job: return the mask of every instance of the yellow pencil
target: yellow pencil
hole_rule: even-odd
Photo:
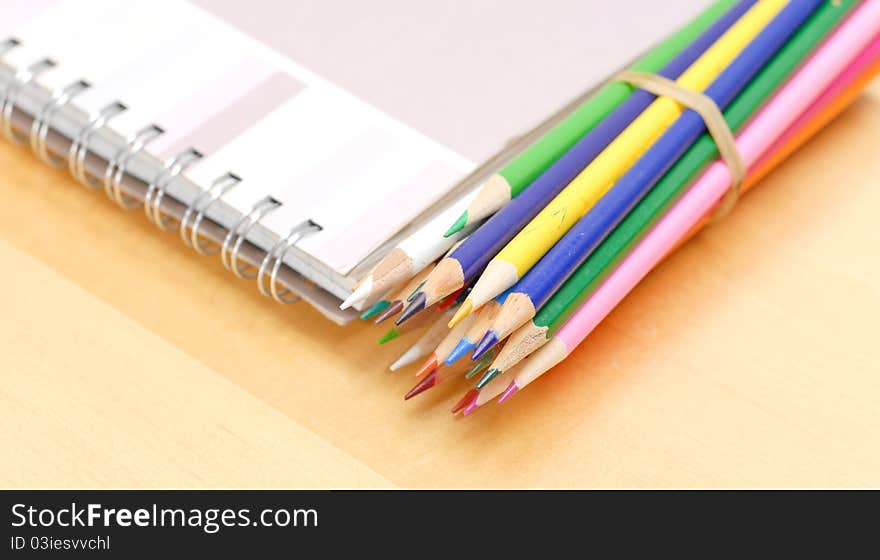
[[[671,126],[685,109],[680,104],[668,97],[659,97],[494,257],[451,322],[453,324],[517,282],[613,185],[664,132]],[[703,91],[737,56],[787,4],[787,0],[760,0],[731,28],[679,77],[677,82],[680,86],[696,91]]]

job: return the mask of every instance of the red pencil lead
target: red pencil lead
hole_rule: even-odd
[[[479,395],[478,391],[474,396],[469,404],[464,408],[462,412],[463,416],[467,416],[472,413],[480,407],[477,403]]]
[[[442,299],[437,305],[438,309],[442,311],[447,309],[453,305],[456,301],[459,295],[463,292],[465,288],[463,287],[457,290],[451,294]]]
[[[464,395],[452,409],[451,411],[454,415],[459,412],[465,408],[470,402],[476,398],[479,393],[476,389],[471,389]]]
[[[431,373],[419,381],[403,398],[407,400],[433,387],[437,384],[437,371],[432,371]]]

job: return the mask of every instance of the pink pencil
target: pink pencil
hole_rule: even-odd
[[[499,401],[504,401],[568,356],[612,310],[685,235],[713,210],[731,185],[731,177],[726,164],[716,161],[657,225],[556,334],[554,338],[524,362]],[[752,167],[812,104],[822,106],[832,100],[846,84],[857,78],[880,56],[880,0],[867,0],[850,17],[772,100],[739,136],[736,144],[747,166]]]

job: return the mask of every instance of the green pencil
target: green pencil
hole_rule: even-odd
[[[521,192],[586,134],[627,99],[634,89],[628,84],[616,82],[605,86],[558,124],[522,152],[486,181],[465,211],[446,233],[446,237],[494,213]],[[719,0],[714,4],[631,66],[631,70],[656,73],[691,43],[735,4],[737,0]]]
[[[513,333],[490,368],[496,374],[505,371],[549,341],[552,336],[599,286],[618,264],[678,199],[701,170],[718,156],[717,146],[707,133],[685,153],[649,193],[634,208],[596,250],[559,289],[536,314],[534,318]],[[734,132],[742,127],[784,81],[787,77],[856,4],[857,0],[844,0],[838,3],[829,2],[823,5],[734,101],[723,115],[728,125]]]

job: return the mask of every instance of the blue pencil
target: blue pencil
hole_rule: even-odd
[[[446,359],[445,364],[450,365],[471,352],[474,349],[491,326],[495,315],[503,304],[510,291],[508,290],[498,296],[485,305],[481,313],[487,313],[490,317],[484,322],[480,319],[472,328],[457,344]]]
[[[706,130],[702,116],[688,109],[667,131],[597,203],[587,214],[571,228],[513,288],[495,322],[476,348],[473,358],[477,359],[498,341],[533,317],[536,310],[542,306],[667,171]],[[739,93],[822,3],[820,0],[790,2],[774,19],[742,52],[703,93],[714,101],[722,111]]]
[[[517,233],[656,99],[654,95],[642,90],[636,90],[628,99],[578,142],[519,195],[495,214],[448,256],[441,261],[397,320],[399,324],[477,277],[494,255],[510,241]],[[741,0],[684,50],[657,73],[670,79],[676,79],[695,61],[754,4],[757,0]]]

